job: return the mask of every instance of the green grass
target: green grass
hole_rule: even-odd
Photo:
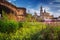
[[[18,40],[19,39],[19,40],[30,40],[32,36],[38,32],[46,28],[46,25],[45,24],[43,25],[43,23],[39,23],[39,22],[22,22],[22,24],[20,23],[22,27],[19,27],[19,29],[16,30],[16,32],[13,32],[11,33],[11,32],[9,32],[10,30],[12,30],[12,29],[15,30],[16,27],[13,29],[13,28],[16,24],[14,24],[15,22],[8,22],[8,23],[13,23],[12,25],[8,24],[8,25],[10,25],[10,26],[6,27],[7,26],[7,22],[6,25],[5,24],[1,24],[6,26],[3,26],[0,28],[5,27],[4,29],[2,29],[2,30],[4,33],[0,32],[0,39],[4,40],[5,39],[5,40],[9,40],[10,39],[10,40]],[[6,29],[6,28],[9,29],[9,30],[6,31],[3,30]],[[9,34],[5,33],[6,32],[8,31],[9,32]],[[18,25],[21,26],[17,23]],[[10,29],[11,26],[11,29]],[[1,31],[1,30],[0,30]]]
[[[15,22],[15,21],[0,21],[0,40],[60,40],[60,26],[57,27],[51,27],[50,25],[47,25],[40,22]],[[18,29],[16,30],[16,28]],[[15,30],[14,32],[13,30]],[[13,32],[11,32],[12,30]],[[7,33],[7,32],[9,32]],[[18,28],[17,27],[18,27]],[[8,30],[7,30],[8,29]]]
[[[22,27],[23,33],[24,40],[25,39],[29,39],[30,40],[30,37],[37,33],[38,32],[46,28],[46,25],[41,24],[43,23],[33,22],[27,22],[23,24],[23,29]]]

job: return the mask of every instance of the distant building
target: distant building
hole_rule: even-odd
[[[34,17],[37,18],[38,16],[36,12],[34,12]]]
[[[24,21],[25,20],[26,12],[26,8],[22,8],[21,7],[17,8],[18,13],[17,14],[18,21]]]
[[[40,9],[40,13],[39,17],[35,11],[33,17],[33,18],[37,20],[35,21],[42,22],[60,22],[60,16],[58,17],[54,17],[53,15],[49,15],[51,14],[45,11],[47,10],[43,10],[43,7],[41,5]]]
[[[52,21],[55,22],[60,22],[60,16],[58,17],[56,17],[52,18]]]
[[[40,15],[39,17],[35,11],[33,16],[36,20],[36,21],[40,22]]]
[[[40,16],[38,16],[36,12],[35,12],[33,16],[34,16],[36,20],[40,22],[41,20],[41,22],[44,21],[51,21],[53,17],[54,19],[54,16],[53,15],[49,15],[51,14],[45,11],[47,10],[43,10],[42,5],[40,8]]]
[[[43,10],[42,6],[41,5],[40,12],[40,18],[44,20],[47,19],[52,19],[53,17],[53,15],[49,15],[51,14],[45,11],[47,10]]]

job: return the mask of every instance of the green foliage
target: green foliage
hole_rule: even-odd
[[[15,32],[21,27],[22,27],[22,23],[14,21],[15,20],[8,20],[7,13],[6,14],[3,10],[2,12],[2,19],[0,21],[0,32],[4,33],[8,33]]]
[[[33,17],[32,14],[27,13],[26,20],[24,21],[29,22],[36,22],[36,18]]]
[[[32,15],[27,13],[26,20],[24,21],[30,22],[31,20]]]
[[[1,28],[0,28],[0,38],[1,40],[60,40],[60,27],[52,27],[49,25],[48,28],[47,25],[44,24],[39,22],[15,22],[15,21],[2,21],[2,20],[0,20],[0,26]],[[9,34],[7,34],[8,32]],[[47,27],[47,28],[46,27]]]
[[[4,20],[8,20],[7,13],[6,12],[2,10],[2,19]]]
[[[23,22],[18,22],[19,28],[23,27]]]
[[[32,40],[32,36],[38,32],[42,30],[46,28],[46,25],[41,24],[43,23],[35,22],[23,22],[23,26],[24,27],[20,28],[21,29],[16,32],[16,37],[17,35],[19,39],[20,38],[22,40]],[[41,28],[43,27],[43,29]],[[21,36],[18,36],[19,35]],[[42,26],[42,25],[43,25],[43,26]]]
[[[9,21],[9,22],[7,21],[7,23],[10,23],[7,25],[7,24],[4,24],[4,26],[0,26],[3,27],[1,28],[2,32],[0,33],[0,39],[2,39],[2,40],[32,40],[32,36],[38,32],[42,30],[42,25],[43,25],[43,29],[45,29],[47,27],[41,23],[36,22],[35,24],[34,22],[23,22],[23,23],[17,23],[17,24],[20,24],[20,25],[18,25],[18,26],[20,26],[20,29],[17,29],[17,31],[16,32],[13,32],[14,30],[16,30],[15,28],[17,28],[16,22]],[[6,33],[2,33],[2,32],[8,32],[9,34]],[[6,30],[8,28],[8,30],[7,31],[3,31]],[[3,25],[3,22],[2,25]],[[4,23],[6,23],[4,22]],[[4,28],[4,27],[6,27]],[[5,29],[3,30],[3,29]],[[12,23],[11,22],[12,22]],[[23,25],[23,26],[22,25]],[[22,26],[22,27],[21,27]],[[3,29],[2,28],[3,28]],[[4,37],[4,38],[3,38]]]
[[[0,20],[0,32],[7,33],[13,32],[17,30],[19,27],[17,22],[13,21],[4,21]]]

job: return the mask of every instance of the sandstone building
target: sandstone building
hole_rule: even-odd
[[[55,17],[53,15],[49,15],[51,14],[45,11],[47,10],[43,10],[42,5],[40,8],[40,15],[38,16],[36,12],[35,12],[33,16],[34,16],[34,17],[38,22],[46,20],[50,19],[49,20]]]
[[[26,12],[26,8],[21,7],[17,7],[14,5],[5,0],[0,0],[0,17],[2,17],[2,11],[6,12],[6,13],[8,16],[9,21],[11,19],[18,21],[24,21],[25,20]]]
[[[49,13],[44,10],[43,9],[41,5],[40,12],[40,18],[44,20],[45,19],[52,19],[53,17],[54,16],[49,14],[51,13]]]

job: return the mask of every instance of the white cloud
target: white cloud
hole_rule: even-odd
[[[10,0],[7,2],[12,2]]]
[[[60,12],[60,10],[57,11]]]
[[[56,12],[55,14],[54,12],[54,17],[56,17],[60,16],[60,12]]]
[[[36,10],[37,15],[40,15],[40,10]]]
[[[6,0],[9,2],[15,1],[17,0]]]
[[[56,2],[60,2],[60,0],[53,0]]]
[[[45,7],[42,9],[47,11],[45,12],[52,12],[50,10],[52,9],[48,7]]]
[[[60,9],[60,5],[55,5],[55,7],[59,7]]]
[[[53,13],[54,17],[56,17],[60,16],[60,9],[54,12]]]
[[[56,4],[54,5],[51,6],[54,7],[60,8],[60,4]]]
[[[51,4],[53,4],[53,2],[48,3]]]
[[[50,13],[50,15],[54,15],[54,13],[52,12],[50,7],[45,7],[44,6],[43,11],[45,8],[46,12]]]
[[[48,11],[51,9],[49,7],[44,7],[43,10],[46,9],[44,10]]]
[[[30,12],[33,16],[35,11],[39,16],[40,10],[37,10],[30,8],[28,9],[27,8],[27,13],[28,11],[29,10],[29,14]]]
[[[49,3],[49,5],[50,3],[52,7],[59,7],[60,9],[60,0],[55,0]],[[53,3],[56,2],[58,4]]]

